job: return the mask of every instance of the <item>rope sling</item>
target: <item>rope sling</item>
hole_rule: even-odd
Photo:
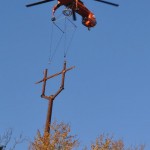
[[[64,58],[65,60],[67,56],[72,43],[73,39],[75,35],[75,30],[76,32],[77,27],[70,19],[69,17],[72,15],[69,11],[70,10],[64,9],[63,12],[64,16],[63,17],[60,15],[55,19],[57,20],[52,21],[51,25],[50,38],[50,45],[49,56],[48,60],[49,64],[52,63],[53,59],[55,58],[56,52],[57,52],[62,41],[64,40],[64,43],[63,50],[64,48],[63,52]],[[60,32],[60,34],[59,38],[57,37],[56,41],[54,38],[55,33],[55,29]],[[59,22],[63,23],[63,27],[61,27],[59,26]],[[68,35],[69,33],[69,37],[68,39]],[[55,47],[54,45],[55,43]]]

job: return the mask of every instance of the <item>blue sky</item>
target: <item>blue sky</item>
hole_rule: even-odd
[[[97,19],[97,26],[89,32],[81,23],[81,17],[77,16],[78,20],[75,22],[77,29],[67,57],[67,66],[76,65],[75,69],[67,73],[65,85],[65,89],[57,98],[54,103],[53,116],[53,120],[63,121],[70,124],[72,129],[72,134],[77,134],[81,142],[81,146],[88,145],[99,135],[103,133],[114,134],[116,139],[122,138],[127,146],[141,144],[146,144],[146,150],[150,149],[149,139],[150,125],[149,115],[150,111],[149,107],[150,103],[150,71],[149,67],[150,61],[150,27],[149,7],[150,3],[148,0],[142,1],[141,0],[133,1],[128,0],[124,1],[115,0],[111,1],[121,4],[119,8],[115,8],[110,6],[88,0],[84,2],[95,15]],[[59,47],[51,65],[48,65],[48,60],[50,48],[51,14],[51,10],[55,2],[28,9],[24,5],[35,1],[25,0],[19,1],[16,0],[12,1],[0,1],[0,67],[1,71],[0,76],[0,116],[0,131],[1,135],[7,128],[13,128],[15,137],[21,133],[25,136],[31,139],[35,136],[37,129],[43,130],[45,123],[47,108],[47,101],[40,98],[42,85],[35,85],[34,83],[44,77],[42,73],[45,68],[49,68],[49,74],[56,73],[62,69],[63,61],[63,42]],[[56,90],[59,85],[60,77],[47,82],[49,83],[47,90],[48,94]],[[25,143],[18,147],[18,149],[26,150],[29,144]],[[57,13],[61,13],[61,8]],[[54,42],[58,40],[54,37]]]

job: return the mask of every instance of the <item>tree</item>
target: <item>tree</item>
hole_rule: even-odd
[[[5,132],[3,135],[0,135],[0,150],[4,150],[2,149],[5,148],[8,144],[10,141],[12,134],[12,129],[10,129],[6,131]]]
[[[29,149],[32,150],[71,150],[77,147],[78,147],[79,143],[77,138],[76,140],[76,136],[74,136],[70,135],[70,126],[67,124],[62,123],[64,122],[58,123],[55,121],[50,127],[51,130],[51,134],[47,133],[45,133],[43,137],[40,132],[39,130],[37,133],[37,137],[36,135],[35,139],[33,143],[32,142]]]
[[[29,150],[72,150],[79,147],[79,142],[77,138],[76,140],[76,136],[71,136],[70,133],[70,126],[67,124],[62,123],[64,122],[58,123],[55,121],[51,126],[51,134],[47,133],[46,133],[42,136],[39,130],[37,133],[37,137],[36,135],[34,142],[31,143]],[[90,148],[78,148],[81,150],[81,149],[84,150],[144,150],[144,145],[137,146],[133,147],[125,147],[123,140],[119,139],[120,140],[116,140],[112,137],[114,136],[104,135],[105,134],[101,135],[91,144]]]
[[[11,150],[15,150],[16,146],[21,143],[26,139],[24,138],[23,137],[21,133],[20,136],[17,138],[12,139],[12,132],[13,134],[12,129],[9,129],[5,131],[3,135],[0,135],[0,150],[4,150],[5,149],[6,150],[7,147],[7,149]],[[9,144],[10,142],[13,144]],[[9,148],[8,148],[8,144],[9,146]]]
[[[95,142],[92,144],[91,145],[91,150],[144,150],[144,147],[146,146],[142,145],[133,147],[125,148],[124,142],[120,139],[119,140],[115,140],[114,141],[113,136],[105,135],[101,135],[101,136],[97,138]]]

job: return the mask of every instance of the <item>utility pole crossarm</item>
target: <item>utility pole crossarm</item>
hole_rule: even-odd
[[[43,85],[41,97],[44,96],[45,96],[45,92],[46,84],[47,78],[46,80],[47,76],[48,69],[45,69],[44,74]]]
[[[42,92],[41,97],[50,100],[48,99],[53,99],[54,100],[56,96],[58,96],[64,88],[65,76],[66,72],[71,70],[71,69],[75,68],[75,66],[69,67],[71,68],[66,69],[66,61],[64,61],[63,70],[62,71],[52,75],[48,77],[47,78],[48,70],[49,69],[45,69],[44,74],[44,78],[41,80],[35,83],[38,84],[42,82],[43,82]],[[62,74],[62,78],[60,87],[56,93],[50,96],[46,96],[45,94],[46,84],[47,80],[57,76],[59,75]]]
[[[69,68],[61,71],[61,72],[55,74],[48,77],[44,79],[44,78],[41,80],[35,83],[35,84],[39,84],[40,83],[45,81],[43,80],[47,80],[51,78],[52,78],[61,74],[65,71],[66,72],[70,70],[75,68],[75,66],[73,66]]]

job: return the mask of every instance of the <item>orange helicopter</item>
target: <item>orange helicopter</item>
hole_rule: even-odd
[[[66,7],[64,11],[63,10],[64,15],[68,16],[71,15],[73,16],[73,20],[76,20],[76,13],[78,13],[81,17],[82,15],[82,24],[88,28],[89,30],[90,28],[95,26],[97,22],[96,21],[95,15],[87,8],[81,0],[58,0],[58,3],[53,7],[52,14],[53,18],[52,16],[52,21],[55,21],[56,19],[54,15],[55,11],[61,6],[64,5]],[[25,6],[28,7],[29,7],[45,3],[50,2],[55,0],[43,0],[43,1],[32,3]],[[102,0],[94,0],[100,2],[114,6],[118,7],[119,5],[114,3]]]

